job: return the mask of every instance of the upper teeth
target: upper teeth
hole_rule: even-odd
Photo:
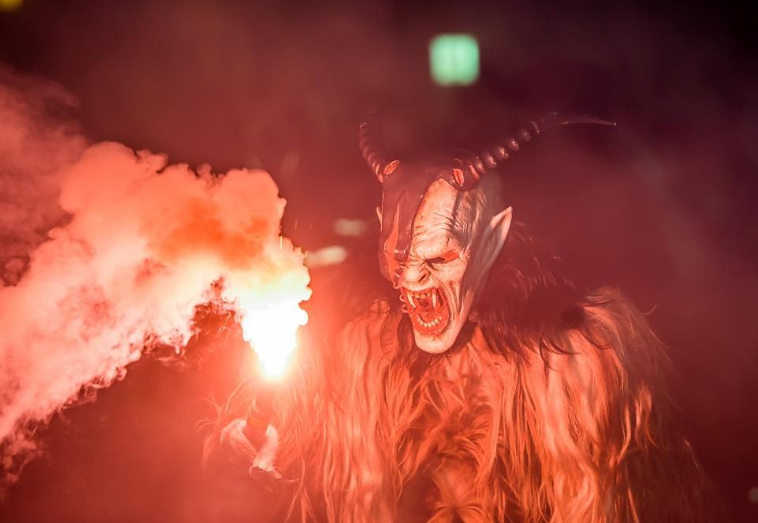
[[[438,289],[435,288],[425,289],[426,290],[416,291],[406,290],[405,294],[408,302],[412,308],[416,308],[416,300],[427,300],[427,303],[431,302],[432,306],[436,307],[440,298]]]

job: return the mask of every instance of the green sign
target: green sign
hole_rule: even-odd
[[[471,85],[477,81],[479,74],[479,48],[476,38],[467,34],[441,34],[432,39],[429,46],[430,60],[430,70],[433,81],[439,85],[447,86],[460,85]]]

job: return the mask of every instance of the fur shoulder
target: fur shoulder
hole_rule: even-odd
[[[554,521],[584,521],[589,522],[698,521],[691,506],[699,485],[699,470],[686,441],[673,435],[665,423],[668,399],[663,390],[662,370],[666,363],[665,351],[643,314],[615,288],[603,288],[587,297],[577,313],[582,315],[576,326],[558,331],[554,343],[561,351],[542,351],[525,366],[524,385],[536,421],[534,440],[542,467],[543,492],[554,512]]]

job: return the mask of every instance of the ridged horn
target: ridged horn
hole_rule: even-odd
[[[383,183],[385,177],[393,172],[396,168],[399,162],[397,160],[393,161],[388,161],[388,157],[382,146],[382,141],[377,135],[376,122],[382,114],[380,110],[373,110],[368,116],[365,122],[361,124],[359,132],[359,146],[364,158],[380,183]]]
[[[480,154],[471,156],[462,161],[464,167],[463,174],[465,181],[459,185],[470,185],[475,182],[488,171],[496,168],[509,158],[511,154],[520,150],[522,146],[529,142],[539,134],[554,127],[575,124],[591,124],[616,126],[615,122],[603,120],[592,116],[580,114],[560,114],[556,112],[547,114],[536,120],[532,120],[496,144],[483,150]]]

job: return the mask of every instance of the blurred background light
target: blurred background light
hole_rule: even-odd
[[[335,220],[333,225],[333,229],[336,234],[340,236],[351,237],[359,236],[366,230],[367,226],[365,221],[358,219],[347,219],[342,218]]]
[[[346,248],[336,245],[325,247],[312,251],[307,254],[305,262],[308,267],[312,268],[338,264],[344,261],[348,254]]]
[[[479,76],[479,46],[475,37],[468,34],[441,34],[432,39],[429,46],[430,73],[435,84],[446,86],[461,85],[470,85],[476,82]]]
[[[16,10],[22,6],[23,0],[0,0],[0,11],[12,11]]]

